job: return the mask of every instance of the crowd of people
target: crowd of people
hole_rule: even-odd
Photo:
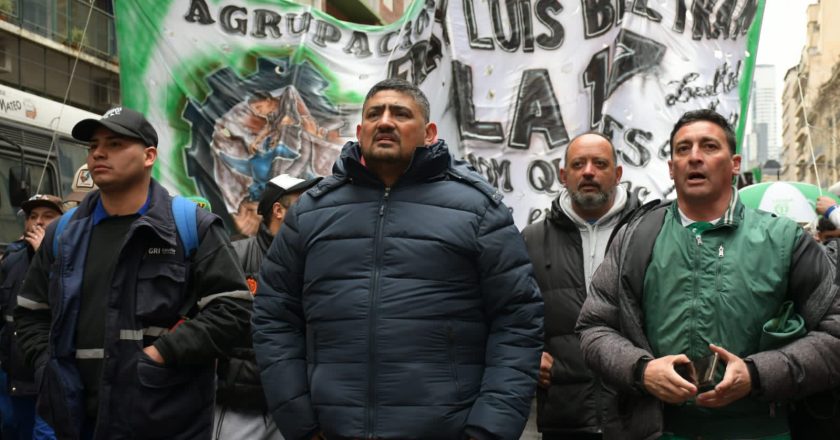
[[[306,180],[285,174],[268,179],[257,203],[262,220],[256,236],[231,242],[219,218],[181,197],[173,197],[151,176],[159,145],[156,131],[141,113],[121,107],[75,125],[72,136],[90,145],[85,170],[97,187],[68,205],[55,196],[37,195],[20,206],[26,220],[23,238],[9,245],[0,264],[0,309],[4,317],[0,347],[7,399],[1,402],[3,438],[72,439],[518,439],[531,416],[544,439],[827,439],[840,437],[840,300],[836,267],[837,242],[829,239],[840,224],[840,211],[829,197],[816,200],[822,245],[792,221],[743,206],[732,183],[741,166],[733,131],[726,119],[711,110],[688,111],[673,126],[669,165],[677,200],[643,203],[621,186],[622,169],[610,137],[594,130],[573,138],[565,152],[559,176],[564,186],[544,220],[518,231],[500,193],[465,162],[455,158],[429,118],[429,101],[417,87],[397,78],[376,83],[365,98],[355,140],[345,145],[331,176]]]

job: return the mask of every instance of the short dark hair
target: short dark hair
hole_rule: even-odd
[[[294,192],[290,193],[287,193],[283,195],[268,206],[267,212],[258,212],[262,217],[262,221],[266,226],[270,226],[271,220],[273,213],[273,207],[274,203],[279,203],[288,210],[293,204],[294,196],[301,194],[301,192]]]
[[[564,153],[563,164],[564,168],[568,162],[568,152],[572,144],[578,139],[586,135],[595,135],[600,137],[604,139],[609,144],[615,166],[619,165],[618,164],[617,157],[617,153],[614,145],[611,140],[607,135],[602,132],[595,130],[589,130],[574,137],[568,144]]]
[[[723,130],[732,155],[736,155],[736,140],[734,131],[728,121],[721,115],[715,111],[710,109],[701,109],[686,112],[682,115],[675,125],[671,133],[669,140],[671,153],[673,156],[674,138],[679,129],[688,124],[700,121],[705,121],[713,123],[717,125]]]
[[[368,91],[363,104],[363,108],[372,97],[380,91],[391,90],[408,95],[417,103],[421,110],[425,122],[428,123],[430,119],[430,105],[428,100],[424,93],[415,85],[407,81],[400,78],[388,78],[377,83]]]
[[[816,229],[818,232],[822,232],[833,231],[837,229],[831,220],[827,219],[821,216],[818,221]]]

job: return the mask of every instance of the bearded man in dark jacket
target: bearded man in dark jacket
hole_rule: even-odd
[[[218,371],[214,439],[220,440],[244,438],[255,440],[283,439],[268,412],[249,333],[247,338],[231,351],[230,359],[219,360]],[[232,242],[233,247],[245,274],[249,289],[252,294],[256,293],[258,275],[262,261],[272,242],[282,225],[289,208],[296,202],[302,193],[316,184],[321,178],[303,180],[283,173],[270,180],[267,184],[258,204],[257,212],[261,215],[262,221],[256,236]]]
[[[622,173],[614,147],[609,139],[599,132],[587,132],[573,139],[567,148],[560,177],[565,187],[552,204],[550,212],[544,220],[526,227],[523,233],[546,307],[545,350],[542,356],[540,379],[537,395],[537,425],[545,440],[597,439],[602,437],[605,421],[613,413],[614,393],[585,366],[575,328],[575,324],[588,291],[592,276],[604,257],[612,231],[639,205],[638,199],[618,186]]]
[[[332,174],[306,193],[290,211],[261,268],[252,321],[254,346],[270,410],[286,439],[308,439],[323,433],[328,438],[422,439],[517,439],[523,430],[536,384],[542,345],[542,303],[525,246],[499,193],[464,163],[454,161],[429,118],[429,102],[416,86],[395,78],[375,84],[365,99],[356,141],[346,144]]]

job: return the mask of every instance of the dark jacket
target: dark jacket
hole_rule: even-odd
[[[37,388],[34,382],[34,372],[31,366],[27,365],[19,348],[12,313],[17,304],[17,297],[27,271],[34,252],[32,248],[26,241],[22,239],[9,244],[0,263],[0,317],[2,317],[0,332],[0,363],[7,374],[7,392],[13,396],[33,396],[37,394]]]
[[[202,209],[197,209],[199,246],[194,255],[187,258],[172,215],[171,198],[163,187],[152,180],[149,192],[149,209],[132,224],[121,246],[107,308],[102,375],[99,391],[98,417],[95,426],[95,439],[145,438],[210,439],[216,358],[224,355],[247,328],[250,297],[220,219]],[[89,239],[93,230],[92,213],[100,197],[97,191],[86,198],[76,211],[59,238],[57,255],[51,255],[56,221],[47,228],[43,245],[36,254],[22,289],[15,315],[21,346],[29,361],[35,365],[40,388],[38,413],[53,427],[59,438],[79,439],[84,416],[83,403],[84,395],[77,365],[74,338],[79,310],[82,281]],[[141,351],[151,343],[159,350],[167,365],[158,365]]]
[[[442,141],[416,150],[410,166],[393,187],[388,188],[361,163],[358,143],[347,143],[333,173],[303,195],[289,213],[262,266],[252,322],[254,344],[270,409],[285,439],[303,439],[320,430],[328,437],[399,439],[461,439],[466,434],[485,438],[516,439],[524,428],[537,379],[542,341],[542,302],[522,240],[499,193],[462,162],[454,163]]]
[[[543,221],[530,225],[523,230],[523,234],[545,305],[545,350],[555,359],[551,373],[551,384],[548,389],[537,388],[537,422],[539,431],[547,434],[596,433],[603,432],[605,418],[614,410],[614,394],[585,365],[575,327],[579,313],[587,295],[580,226],[563,211],[559,196],[552,204],[551,211]],[[639,204],[639,200],[626,191],[626,200],[623,209],[611,215],[604,232],[607,236],[612,227],[625,221]]]
[[[661,436],[663,428],[663,403],[645,391],[641,380],[644,362],[653,358],[653,351],[645,332],[645,317],[642,313],[645,279],[656,239],[662,227],[666,205],[630,221],[616,236],[605,259],[592,282],[591,291],[582,309],[577,328],[581,337],[581,349],[587,364],[617,390],[618,427],[621,439],[655,439]],[[834,267],[816,242],[803,232],[793,243],[788,274],[787,290],[796,310],[804,319],[808,334],[780,348],[745,355],[745,361],[753,363],[757,376],[751,396],[770,403],[791,401],[840,384],[840,296],[834,280]],[[729,229],[732,234],[752,234],[752,243],[765,248],[749,250],[754,254],[780,255],[784,251],[771,247],[783,237],[768,238],[766,229],[753,226],[749,218]],[[740,258],[736,269],[758,274],[763,269],[750,263],[761,259]],[[739,295],[752,292],[732,292]]]
[[[238,342],[235,347],[231,350],[229,359],[220,360],[218,365],[217,404],[238,409],[263,413],[267,410],[264,393],[260,380],[260,374],[252,346],[249,324],[247,337]],[[233,248],[248,281],[249,287],[255,292],[256,281],[262,261],[274,237],[262,222],[256,236],[232,242]]]

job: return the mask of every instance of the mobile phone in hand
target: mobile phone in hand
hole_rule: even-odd
[[[698,387],[700,390],[713,388],[715,385],[715,371],[718,365],[719,357],[716,352],[702,358],[694,360],[688,363],[678,364],[674,365],[675,371],[686,380]]]

